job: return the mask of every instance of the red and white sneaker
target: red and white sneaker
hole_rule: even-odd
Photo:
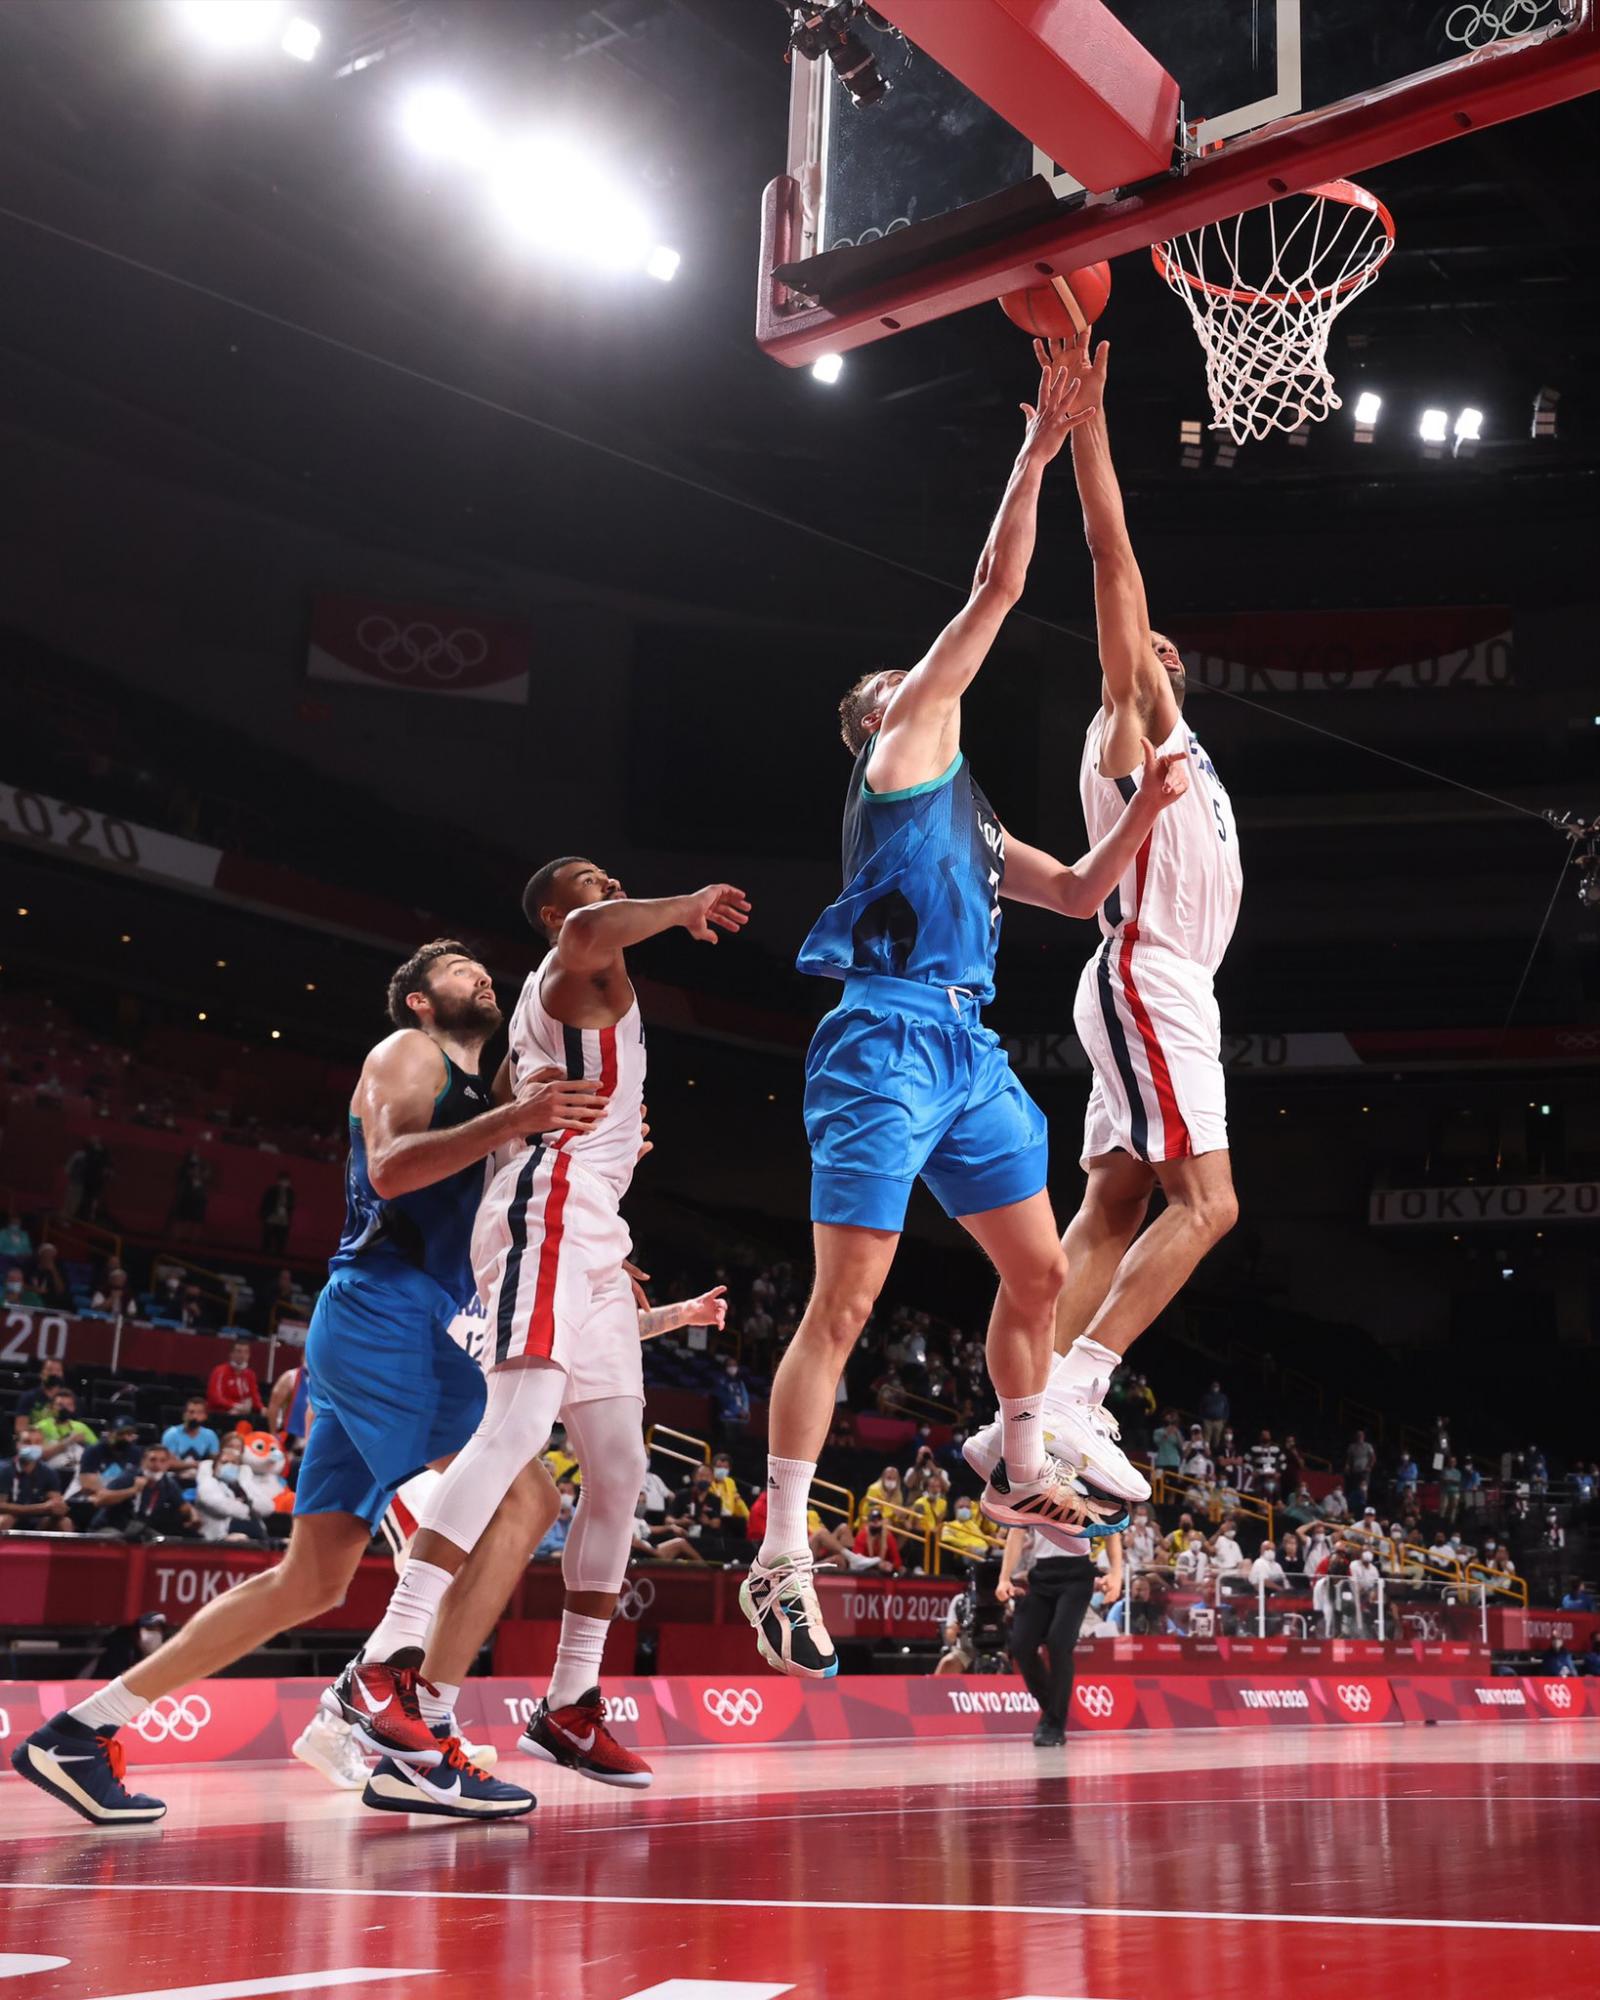
[[[519,1749],[532,1756],[575,1771],[601,1784],[641,1790],[652,1784],[653,1772],[644,1760],[613,1737],[607,1726],[607,1705],[597,1685],[575,1703],[552,1709],[546,1699],[540,1701],[517,1743]]]
[[[348,1722],[357,1740],[375,1752],[424,1769],[440,1763],[442,1751],[418,1705],[419,1671],[416,1666],[362,1662],[354,1660],[320,1698],[321,1709]]]
[[[1122,1510],[1116,1501],[1093,1499],[1065,1465],[1047,1454],[1039,1478],[1025,1482],[1010,1480],[1003,1458],[996,1462],[979,1504],[992,1520],[1002,1524],[1061,1529],[1083,1533]]]

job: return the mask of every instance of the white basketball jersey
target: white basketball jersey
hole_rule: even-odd
[[[596,1080],[605,1103],[604,1115],[594,1128],[545,1138],[546,1149],[560,1151],[611,1186],[619,1201],[629,1188],[640,1146],[646,1062],[644,1030],[636,996],[625,1015],[612,1027],[586,1030],[563,1025],[550,1014],[541,998],[542,981],[553,952],[528,976],[511,1018],[509,1051],[513,1089],[541,1069],[557,1068],[570,1077]],[[506,1163],[496,1155],[495,1170]]]
[[[1242,892],[1242,868],[1236,824],[1228,796],[1208,755],[1181,717],[1158,754],[1186,753],[1189,784],[1185,794],[1161,813],[1135,861],[1100,908],[1099,919],[1102,934],[1164,947],[1214,973],[1223,957],[1236,923]],[[1113,829],[1140,781],[1133,775],[1111,779],[1100,776],[1101,749],[1111,717],[1103,706],[1088,725],[1080,773],[1080,790],[1090,846],[1098,845]]]

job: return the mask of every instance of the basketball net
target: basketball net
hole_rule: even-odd
[[[1321,420],[1342,406],[1327,359],[1329,332],[1337,316],[1374,281],[1396,242],[1392,217],[1378,198],[1349,181],[1333,181],[1155,245],[1151,251],[1157,270],[1187,307],[1204,354],[1214,429],[1225,430],[1237,444]]]

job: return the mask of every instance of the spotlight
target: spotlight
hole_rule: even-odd
[[[1382,407],[1382,397],[1371,391],[1363,391],[1358,398],[1354,407],[1354,420],[1357,425],[1369,429],[1375,427]]]
[[[175,0],[176,11],[197,37],[219,51],[232,52],[264,47],[276,29],[283,10],[283,0]]]
[[[1442,409],[1430,408],[1423,412],[1419,428],[1419,434],[1422,440],[1429,443],[1442,443],[1447,439],[1449,424],[1448,413]]]
[[[1478,441],[1482,436],[1483,411],[1469,406],[1462,409],[1455,418],[1454,435],[1458,443],[1464,441]]]
[[[823,384],[832,385],[840,379],[844,367],[843,356],[836,354],[829,354],[821,357],[813,363],[810,371],[814,379]]]
[[[518,235],[532,244],[614,269],[644,269],[651,253],[651,231],[641,210],[589,160],[559,137],[540,135],[521,142],[506,154],[493,191],[497,206]]]
[[[306,63],[314,61],[321,44],[323,31],[312,22],[302,17],[293,17],[285,27],[280,44],[282,51],[293,59]]]
[[[275,1041],[281,1038],[281,1032],[277,1029],[273,1029],[270,1034],[270,1038]]]
[[[425,86],[411,93],[402,104],[400,115],[401,129],[412,146],[426,157],[477,169],[487,162],[491,143],[488,128],[462,94],[448,86]]]
[[[680,252],[663,245],[657,245],[649,254],[645,263],[645,271],[648,276],[663,283],[670,283],[677,274],[681,261]]]

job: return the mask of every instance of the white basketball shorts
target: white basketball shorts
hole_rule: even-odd
[[[501,1169],[486,1192],[473,1228],[472,1261],[486,1320],[482,1359],[486,1370],[510,1362],[546,1358],[568,1376],[563,1405],[621,1397],[644,1398],[637,1309],[628,1278],[620,1267],[633,1246],[612,1188],[560,1150],[534,1146]]]
[[[1080,977],[1074,1008],[1074,1027],[1090,1060],[1094,1078],[1086,1113],[1082,1164],[1118,1150],[1157,1163],[1227,1149],[1225,1076],[1221,1061],[1220,1021],[1211,975],[1201,966],[1161,947],[1116,936],[1104,941]]]

